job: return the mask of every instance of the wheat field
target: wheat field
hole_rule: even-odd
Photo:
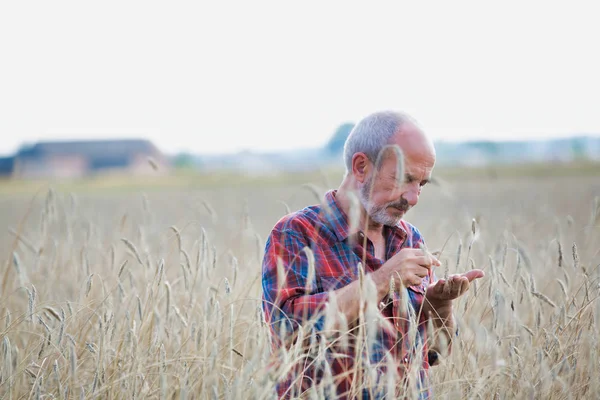
[[[267,328],[260,310],[260,264],[265,241],[271,227],[288,211],[318,202],[325,191],[338,185],[341,173],[307,175],[295,180],[242,179],[233,184],[223,181],[205,185],[161,185],[142,187],[94,188],[43,183],[30,184],[27,189],[13,190],[10,185],[0,193],[0,254],[3,267],[0,276],[0,398],[7,399],[51,398],[264,399],[274,398],[274,381],[285,371],[285,364],[299,355],[294,349],[271,351]],[[440,276],[479,267],[487,273],[468,294],[456,302],[455,312],[460,332],[448,357],[431,370],[435,399],[509,399],[516,398],[565,399],[596,398],[600,397],[600,196],[599,176],[555,176],[489,177],[484,174],[469,177],[454,175],[426,188],[419,203],[406,217],[421,230],[430,249],[441,253],[442,266],[435,273]],[[318,387],[303,397],[320,398],[326,390]]]

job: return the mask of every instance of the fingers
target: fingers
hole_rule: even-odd
[[[448,279],[443,288],[442,292],[445,297],[449,299],[453,299],[458,297],[468,290],[469,284],[468,279],[460,275],[451,275]]]
[[[403,276],[402,282],[404,286],[414,286],[421,285],[424,277],[428,276],[429,270],[424,267],[416,265],[413,270],[409,272]]]
[[[440,266],[442,264],[441,263],[437,257],[433,253],[429,252],[425,245],[423,243],[419,243],[419,249],[425,256],[428,260],[428,265]]]
[[[439,266],[439,260],[438,262],[436,258],[435,260],[430,257],[424,256],[418,256],[413,259],[415,263],[419,265],[428,269],[428,270],[431,269],[432,265]],[[438,264],[433,263],[433,261],[437,261],[438,263]]]
[[[441,264],[441,262],[434,256],[432,254],[425,251],[423,251],[424,255],[422,256],[425,258],[426,262],[427,265],[440,266]]]
[[[416,286],[421,285],[423,277],[413,272],[412,272],[401,275],[399,280],[403,287]]]
[[[466,292],[469,288],[470,284],[470,281],[463,276],[462,278],[461,276],[461,282],[458,296],[460,296]]]
[[[397,254],[401,254],[405,257],[408,257],[414,260],[420,264],[429,266],[433,265],[434,266],[440,266],[441,264],[438,258],[437,258],[430,253],[423,249],[408,248],[404,248]]]
[[[431,295],[432,294],[436,297],[440,297],[443,293],[444,286],[446,282],[443,278],[429,285],[428,289],[428,293]]]
[[[426,267],[419,265],[415,265],[413,270],[413,274],[417,276],[419,280],[416,284],[416,285],[420,285],[423,283],[423,279],[429,276],[430,274],[430,267]]]
[[[444,287],[444,294],[447,294],[449,296],[454,296],[458,297],[468,290],[470,283],[475,279],[480,278],[484,276],[484,272],[480,270],[472,270],[460,275],[451,275],[448,279],[447,283]]]
[[[479,270],[472,270],[462,274],[452,275],[446,279],[441,278],[431,285],[429,295],[439,300],[453,300],[461,296],[469,290],[470,284],[473,280],[481,278],[485,275],[483,271]]]
[[[443,295],[447,298],[452,298],[452,290],[453,284],[452,282],[453,276],[450,276],[446,282],[443,288]]]
[[[423,279],[417,276],[413,276],[413,277],[406,280],[407,285],[405,284],[407,286],[416,286],[421,285]]]
[[[404,248],[391,259],[386,262],[386,269],[392,273],[399,273],[402,285],[407,286],[413,286],[422,284],[422,279],[430,275],[432,267],[441,265],[440,261],[425,250],[410,248]]]
[[[458,296],[462,295],[468,288],[469,282],[465,277],[460,275],[456,275],[453,279],[453,292]],[[463,288],[464,286],[464,290],[462,290]]]
[[[411,286],[418,285],[422,284],[422,280],[427,276],[428,276],[429,271],[426,267],[416,266],[415,271],[410,274],[410,278],[407,280],[409,281]]]
[[[471,282],[475,279],[478,279],[484,277],[485,275],[484,271],[478,269],[474,269],[460,275],[467,278],[469,282]]]
[[[437,296],[443,296],[445,291],[447,291],[447,281],[442,278],[432,284],[434,287],[434,294]]]

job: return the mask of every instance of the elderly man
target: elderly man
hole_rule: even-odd
[[[326,192],[323,204],[309,207],[285,216],[276,224],[267,240],[262,273],[263,303],[266,319],[270,324],[275,348],[297,346],[299,341],[314,345],[304,356],[286,362],[294,364],[293,369],[279,380],[277,388],[278,396],[286,398],[297,397],[329,380],[329,388],[334,387],[338,398],[378,398],[416,395],[425,399],[431,395],[427,379],[428,368],[436,362],[438,353],[432,350],[436,344],[426,335],[434,331],[446,333],[437,336],[449,347],[454,330],[453,301],[467,291],[472,280],[483,277],[483,271],[477,270],[437,280],[433,270],[441,263],[426,250],[420,232],[402,218],[418,201],[422,189],[430,180],[436,157],[433,144],[412,118],[402,113],[389,111],[374,113],[361,120],[350,133],[344,148],[346,173],[338,189]],[[369,297],[376,305],[375,314],[364,299]],[[325,346],[317,347],[326,337],[332,339]],[[336,316],[334,326],[324,315]],[[337,336],[331,334],[332,326],[339,331]],[[366,345],[359,344],[361,336]]]

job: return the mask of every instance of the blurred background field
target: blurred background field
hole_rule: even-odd
[[[40,215],[28,216],[27,212],[39,213],[47,192],[51,190],[72,201],[81,201],[86,207],[97,208],[97,213],[107,211],[117,217],[142,206],[142,200],[160,204],[156,210],[171,221],[164,221],[177,226],[186,220],[197,227],[222,221],[217,217],[234,218],[244,212],[251,213],[259,226],[259,233],[264,237],[275,222],[288,209],[293,210],[320,201],[318,194],[337,186],[341,180],[343,169],[330,167],[301,172],[285,172],[266,174],[244,174],[233,171],[218,171],[204,172],[192,169],[181,169],[169,174],[148,174],[143,176],[105,175],[75,179],[10,179],[0,180],[1,221],[10,227],[16,227],[24,218],[33,228]],[[584,198],[590,201],[600,194],[600,164],[591,162],[574,162],[569,164],[529,163],[510,165],[491,165],[486,167],[444,166],[435,168],[433,181],[424,193],[419,206],[412,211],[410,217],[419,219],[419,211],[448,213],[447,206],[462,207],[466,213],[475,213],[478,207],[498,207],[496,211],[534,195],[544,207],[556,206],[560,198],[565,208],[553,210],[568,215],[574,211],[573,205],[566,202]],[[11,241],[2,239],[3,246]],[[500,195],[499,203],[492,201]],[[447,219],[441,214],[438,219]]]
[[[18,397],[34,392],[41,395],[123,398],[134,396],[157,398],[271,398],[276,372],[269,372],[269,358],[277,356],[266,345],[269,336],[257,310],[260,296],[260,262],[265,239],[274,223],[288,211],[319,202],[324,192],[340,183],[341,169],[260,178],[227,173],[210,175],[188,173],[170,177],[110,178],[74,181],[4,181],[0,187],[0,253],[3,266],[0,307],[0,333],[3,339],[3,365],[0,392]],[[437,272],[440,276],[477,267],[488,273],[476,291],[468,293],[455,307],[462,334],[450,357],[432,371],[439,398],[592,398],[600,392],[597,374],[600,361],[597,343],[600,325],[600,181],[596,164],[575,164],[563,169],[547,166],[435,169],[435,183],[427,186],[418,205],[406,216],[424,235],[431,250],[441,250],[443,265]],[[477,235],[471,235],[472,220],[476,221]]]

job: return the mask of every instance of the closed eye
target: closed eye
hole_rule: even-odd
[[[414,182],[418,180],[413,176],[409,174],[407,174],[406,173],[405,178],[406,183],[410,183],[409,184]],[[421,188],[431,181],[429,179],[425,179],[421,181],[420,182],[419,184]]]

